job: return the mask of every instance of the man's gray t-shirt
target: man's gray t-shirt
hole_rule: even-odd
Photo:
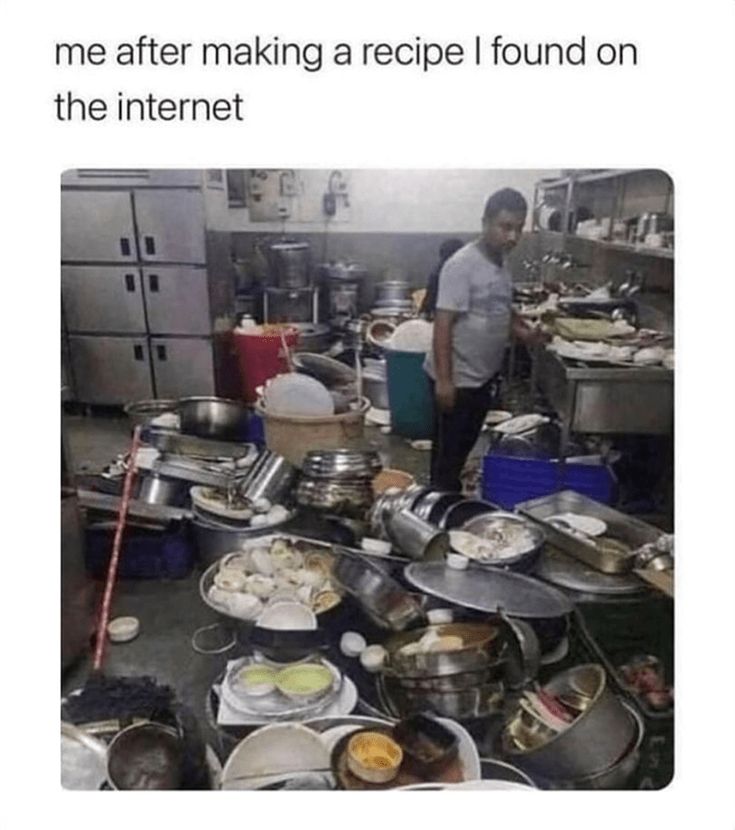
[[[466,245],[448,259],[440,273],[436,309],[458,312],[452,331],[452,353],[453,380],[455,387],[480,387],[501,369],[506,344],[509,340],[512,310],[512,278],[505,266],[498,266],[487,258],[476,241]],[[424,366],[431,378],[435,378],[433,351],[428,354]]]

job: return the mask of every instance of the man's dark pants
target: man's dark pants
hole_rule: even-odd
[[[455,405],[450,412],[441,412],[436,405],[435,390],[435,383],[430,379],[432,398],[435,406],[434,431],[431,459],[431,484],[434,489],[461,492],[461,473],[468,456],[479,436],[488,411],[496,407],[498,403],[500,388],[499,376],[496,375],[481,387],[473,388],[457,388]]]

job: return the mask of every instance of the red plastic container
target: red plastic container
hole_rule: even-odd
[[[257,399],[256,389],[272,377],[288,371],[280,330],[268,325],[267,330],[260,327],[243,330],[235,330],[233,336],[235,349],[237,356],[243,399],[250,404]],[[298,330],[284,326],[283,331],[286,343],[291,350],[296,346],[298,339]]]

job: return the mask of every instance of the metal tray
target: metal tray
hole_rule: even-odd
[[[220,458],[237,459],[242,458],[255,451],[254,444],[223,441],[182,434],[180,431],[155,427],[147,427],[141,431],[141,441],[158,449],[162,452],[204,459],[215,459]]]
[[[550,541],[563,551],[604,573],[611,574],[629,572],[633,567],[635,558],[607,554],[591,542],[587,542],[548,523],[547,519],[562,513],[575,513],[600,519],[608,525],[606,535],[619,540],[634,549],[649,543],[655,543],[664,533],[658,529],[571,490],[567,490],[516,505],[516,511],[543,525]]]
[[[538,618],[555,618],[570,613],[573,606],[565,594],[543,582],[529,577],[497,569],[481,568],[473,564],[464,570],[455,570],[445,566],[444,562],[415,562],[406,567],[404,574],[407,581],[423,592],[460,606],[488,613],[504,612],[510,616],[529,619]]]
[[[636,595],[646,591],[646,585],[638,578],[629,574],[609,574],[603,573],[570,556],[564,554],[551,546],[546,547],[534,569],[535,575],[555,585],[578,593],[614,597]]]

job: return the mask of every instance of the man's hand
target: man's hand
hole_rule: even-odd
[[[449,412],[454,408],[456,401],[456,388],[452,382],[441,382],[437,381],[435,388],[435,395],[438,407],[443,412]]]

